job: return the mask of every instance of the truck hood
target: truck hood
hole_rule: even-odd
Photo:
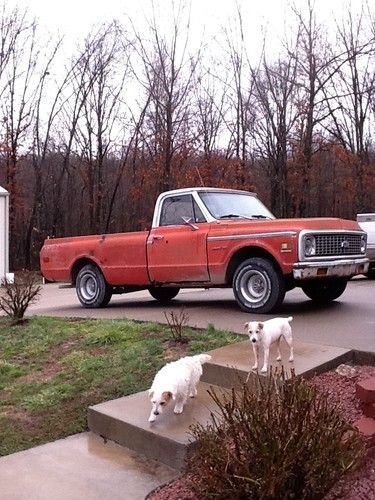
[[[339,230],[346,231],[361,231],[359,224],[355,221],[336,218],[303,218],[299,219],[294,219],[254,220],[250,221],[246,220],[227,220],[218,222],[218,227],[223,228],[230,233],[236,234],[240,234],[248,232],[254,233],[254,232],[293,231],[298,232],[302,230],[310,230],[314,231],[325,230],[323,231],[331,230],[335,231]]]

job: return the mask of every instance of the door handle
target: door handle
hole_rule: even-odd
[[[164,236],[162,235],[153,235],[149,237],[147,241],[147,245],[152,245],[154,241],[155,240],[163,240],[164,238]]]

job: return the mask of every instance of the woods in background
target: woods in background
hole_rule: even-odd
[[[167,189],[198,185],[239,188],[256,191],[277,217],[326,216],[353,218],[358,211],[375,211],[375,16],[366,3],[355,15],[349,11],[328,28],[317,21],[312,2],[307,1],[303,9],[290,8],[289,16],[293,27],[285,36],[276,52],[267,50],[267,36],[262,46],[250,53],[245,41],[246,20],[239,10],[215,40],[203,41],[193,50],[190,43],[189,8],[184,2],[172,4],[174,18],[171,30],[162,31],[154,14],[144,25],[141,33],[129,19],[123,24],[118,20],[95,29],[64,65],[62,39],[46,39],[35,21],[20,9],[1,8],[0,31],[0,182],[10,193],[10,243],[11,269],[38,268],[38,257],[43,238],[97,233],[142,230],[150,227],[154,203],[158,194]]]

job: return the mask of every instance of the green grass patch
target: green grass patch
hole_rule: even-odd
[[[180,346],[174,344],[168,326],[152,323],[135,322],[126,320],[99,320],[34,317],[22,325],[14,326],[5,318],[0,318],[0,456],[8,454],[86,430],[87,406],[147,389],[158,369],[167,362],[183,356],[207,351],[239,341],[239,335],[217,330],[211,325],[206,331],[187,327],[183,328],[183,336],[191,339],[188,343]]]

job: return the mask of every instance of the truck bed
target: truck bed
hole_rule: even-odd
[[[74,265],[87,259],[96,263],[102,271],[107,282],[111,285],[146,285],[150,282],[147,271],[146,250],[146,242],[148,235],[148,231],[121,233],[102,235],[59,238],[46,240],[41,252],[41,270],[46,279],[53,281],[60,281],[71,282],[74,275]]]

